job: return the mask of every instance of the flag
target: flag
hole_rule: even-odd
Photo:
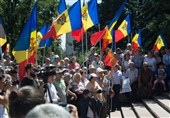
[[[98,41],[100,41],[101,38],[102,40],[103,38],[103,44],[102,48],[105,49],[103,48],[107,47],[108,43],[111,43],[112,42],[112,38],[113,38],[111,34],[112,31],[114,27],[117,22],[117,21],[121,15],[124,9],[125,5],[125,4],[126,0],[121,6],[118,11],[117,11],[115,16],[113,18],[109,25],[108,25],[104,28],[106,29],[101,31],[106,32],[105,35],[101,36],[99,35],[104,34],[104,33],[99,32],[95,33],[96,36],[95,37],[93,36],[94,34],[92,34],[90,39],[92,43],[93,41],[95,45]],[[99,38],[97,37],[100,37],[100,39]],[[98,39],[95,39],[96,38]]]
[[[60,0],[59,4],[58,5],[58,14],[60,14],[66,10],[67,8],[65,0]]]
[[[109,49],[109,50],[104,60],[105,65],[111,67],[111,66],[116,64],[118,61],[113,55],[112,49]]]
[[[79,42],[80,42],[83,36],[87,30],[88,29],[93,26],[99,23],[98,18],[97,2],[97,0],[93,0],[89,1],[86,5],[83,6],[81,10],[82,16],[82,26],[84,26],[80,29],[76,30],[72,32],[72,37],[74,38]]]
[[[134,52],[136,52],[136,50],[137,48],[142,46],[142,39],[141,34],[141,30],[138,30],[138,31],[135,35],[132,40],[132,47]]]
[[[18,40],[17,41],[15,46],[12,52],[16,60],[19,65],[20,77],[20,79],[21,81],[24,76],[25,72],[25,65],[28,63],[35,63],[34,57],[35,53],[36,45],[36,33],[37,35],[36,29],[37,23],[36,25],[37,8],[37,3],[35,3],[34,7],[28,20]]]
[[[52,45],[52,38],[44,39],[46,40],[41,40],[46,33],[47,33],[50,28],[50,26],[44,25],[37,34],[37,36],[40,41],[39,44],[38,42],[39,47],[46,47],[44,46],[49,47]]]
[[[8,42],[6,46],[5,53],[6,55],[10,53],[9,52],[10,46]]]
[[[2,20],[0,17],[0,46],[2,47],[7,41],[6,36],[3,25]]]
[[[115,32],[115,41],[116,43],[119,42],[119,41],[127,36],[129,36],[127,35],[131,33],[130,17],[130,16],[129,14],[121,24],[117,30]]]
[[[161,47],[165,46],[165,41],[161,34],[157,37],[157,39],[154,45],[153,50],[158,51],[162,48]]]
[[[99,41],[97,40],[101,40],[105,34],[106,33],[106,29],[104,27],[104,29],[91,35],[90,42],[91,40],[91,45],[93,46]]]
[[[77,2],[72,5],[69,9],[67,9],[54,20],[50,28],[50,29],[47,34],[46,33],[42,40],[47,38],[54,37],[61,35],[65,33],[71,32],[72,31],[77,30],[82,28],[81,13],[81,5],[80,0],[77,1]]]

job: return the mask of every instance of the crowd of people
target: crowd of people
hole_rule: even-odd
[[[149,98],[153,95],[160,94],[170,90],[170,49],[166,47],[162,47],[159,51],[152,51],[144,52],[140,46],[134,53],[131,44],[128,43],[126,49],[117,48],[112,57],[117,60],[111,67],[105,65],[104,60],[109,50],[108,48],[102,54],[97,53],[95,47],[91,47],[90,52],[91,52],[83,66],[78,63],[76,56],[66,57],[62,59],[57,55],[55,55],[50,51],[44,63],[40,65],[28,64],[25,67],[25,74],[24,78],[19,78],[19,72],[18,67],[11,59],[10,55],[6,55],[6,61],[2,64],[6,67],[1,66],[0,69],[0,114],[0,118],[24,118],[22,117],[31,118],[39,118],[43,115],[55,117],[58,116],[63,118],[67,117],[82,118],[106,118],[110,111],[120,110],[121,106],[120,95],[125,95],[125,96],[129,102],[143,98]],[[55,109],[50,111],[49,109]]]

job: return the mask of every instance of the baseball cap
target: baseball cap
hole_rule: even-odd
[[[98,77],[97,74],[93,73],[92,72],[89,76],[89,80],[90,79],[93,77]]]

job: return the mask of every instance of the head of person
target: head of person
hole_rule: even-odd
[[[60,60],[60,57],[57,55],[54,56],[54,61],[57,62],[61,61]]]
[[[25,66],[25,70],[27,74],[34,78],[36,76],[35,69],[35,65],[30,63]]]
[[[147,70],[148,68],[148,63],[147,62],[143,62],[143,66],[144,70]]]
[[[126,51],[125,55],[124,53],[124,58],[127,62],[130,58],[130,56],[131,56],[129,51]]]
[[[90,66],[89,64],[89,73],[95,73],[96,71],[96,69],[92,63]]]
[[[126,49],[131,51],[132,49],[132,47],[131,43],[128,43],[126,48],[128,48]]]
[[[72,56],[71,61],[73,62],[71,63],[76,63],[77,59],[76,56]]]
[[[46,58],[46,59],[45,63],[48,64],[50,64],[51,63],[50,58]]]
[[[98,54],[94,55],[96,56],[96,61],[98,62],[100,59],[100,55]]]
[[[98,76],[96,75],[98,74],[92,73],[89,75],[89,81],[93,83],[95,83],[97,79]]]
[[[95,47],[91,47],[90,50],[91,54],[95,54],[96,52],[96,48]]]
[[[61,80],[62,78],[63,71],[59,69],[57,70],[56,71],[56,78],[57,80]]]
[[[32,109],[26,116],[26,118],[72,118],[71,115],[67,110],[62,107],[56,104],[41,104],[43,105],[39,105]]]
[[[74,82],[79,83],[81,82],[81,77],[82,77],[80,73],[75,73],[73,76]]]
[[[72,76],[72,75],[67,72],[65,73],[64,74],[64,80],[68,85],[70,81],[70,80]]]
[[[20,90],[13,91],[10,93],[9,98],[9,114],[11,118],[24,118],[28,112],[36,106],[36,105],[43,104],[45,103],[44,94],[43,96],[42,92],[35,88],[30,86],[26,86],[19,89]]]
[[[117,63],[114,65],[113,66],[114,71],[120,70],[120,65]]]
[[[99,78],[103,78],[104,76],[105,70],[101,69],[103,68],[98,67],[96,71],[97,74]]]
[[[136,50],[136,53],[134,54],[141,55],[142,53],[142,47],[138,47]]]
[[[62,61],[61,59],[60,63],[60,67],[64,67],[65,64],[63,59]]]
[[[165,47],[165,53],[168,54],[170,53],[170,49],[167,47]]]
[[[134,62],[130,62],[129,67],[131,68],[129,69],[134,69],[135,67]]]
[[[119,48],[116,49],[116,54],[120,55],[122,52],[123,51]]]
[[[67,57],[65,57],[64,60],[65,65],[69,64],[69,58]]]
[[[147,56],[148,58],[152,58],[153,57],[153,53],[150,51],[148,51]]]

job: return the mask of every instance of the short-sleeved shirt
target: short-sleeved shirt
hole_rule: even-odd
[[[121,84],[122,76],[122,72],[119,70],[115,71],[117,72],[113,72],[113,73],[112,77],[113,75],[114,85],[119,84]]]

